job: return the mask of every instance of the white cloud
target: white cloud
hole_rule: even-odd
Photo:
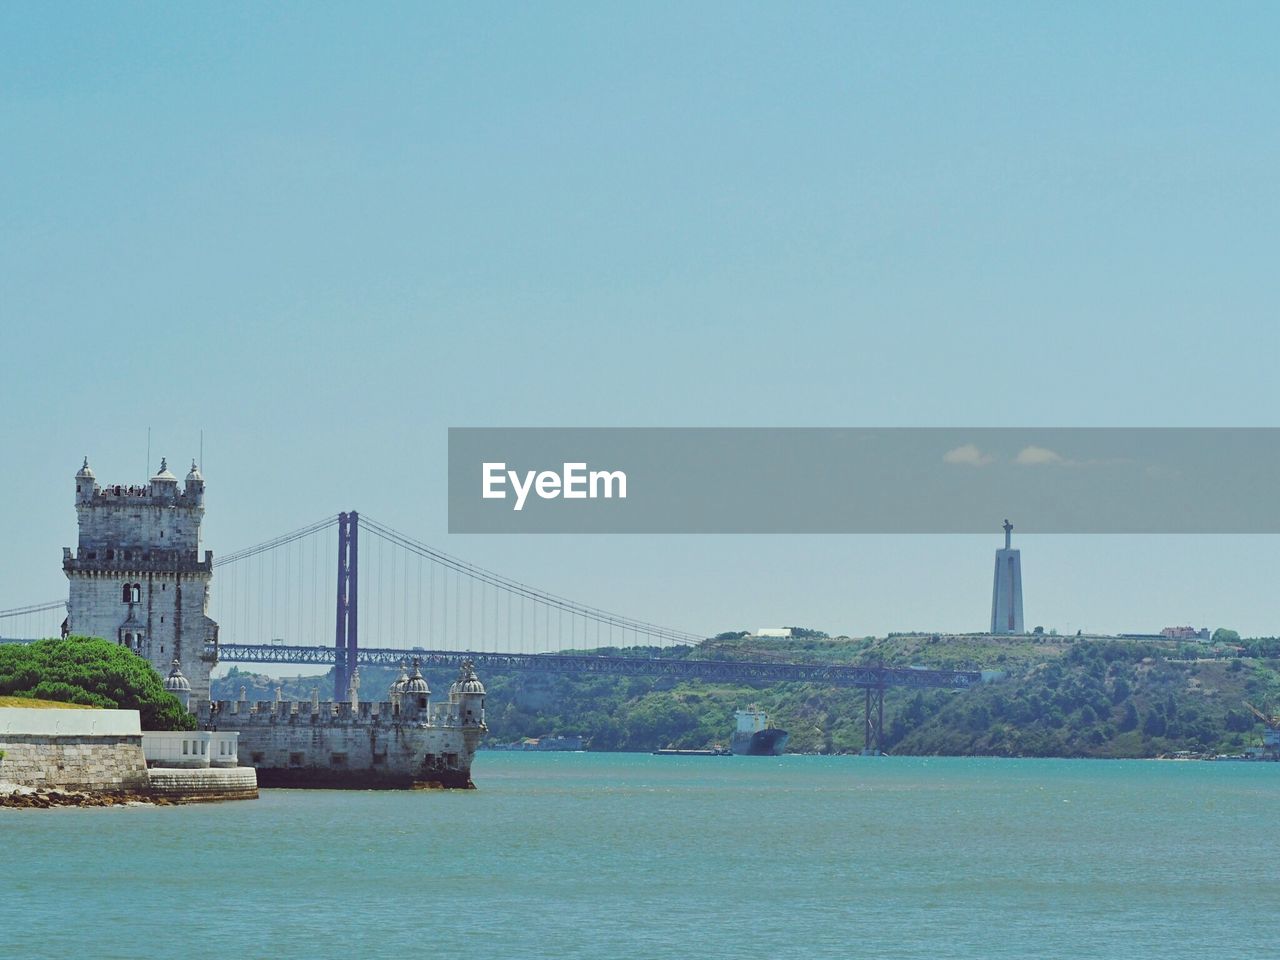
[[[986,465],[992,461],[992,456],[983,453],[975,444],[965,444],[946,452],[943,456],[943,461],[948,464],[962,465],[978,467]]]
[[[1022,465],[1036,466],[1040,465],[1061,464],[1066,462],[1063,457],[1054,451],[1047,448],[1031,445],[1020,450],[1015,459],[1015,463]]]

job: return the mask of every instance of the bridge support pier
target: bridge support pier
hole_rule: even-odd
[[[864,756],[883,756],[882,743],[882,734],[884,711],[884,684],[865,687],[864,726]]]

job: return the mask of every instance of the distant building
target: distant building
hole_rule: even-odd
[[[1160,634],[1161,638],[1177,640],[1191,640],[1207,642],[1211,639],[1211,634],[1208,628],[1197,629],[1190,626],[1165,627]]]
[[[792,628],[761,628],[756,631],[755,636],[769,638],[790,638],[792,635]]]
[[[991,634],[1021,634],[1025,632],[1023,612],[1023,601],[1019,550],[1011,548],[1011,532],[1014,526],[1006,519],[1003,525],[1005,536],[1005,547],[996,551],[990,629]]]

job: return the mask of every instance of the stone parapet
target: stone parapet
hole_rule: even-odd
[[[140,716],[138,710],[32,708],[0,707],[0,740],[10,736],[34,736],[141,737]]]

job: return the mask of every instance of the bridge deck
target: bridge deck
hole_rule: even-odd
[[[391,666],[416,657],[424,667],[439,666],[456,667],[464,660],[472,660],[481,672],[502,673],[521,671],[659,677],[756,683],[801,682],[831,686],[875,689],[889,687],[964,689],[981,681],[980,671],[934,670],[854,665],[737,661],[560,654],[534,654],[380,648],[360,648],[357,655],[358,665]],[[333,665],[336,659],[334,648],[267,644],[221,644],[218,649],[219,662]]]

